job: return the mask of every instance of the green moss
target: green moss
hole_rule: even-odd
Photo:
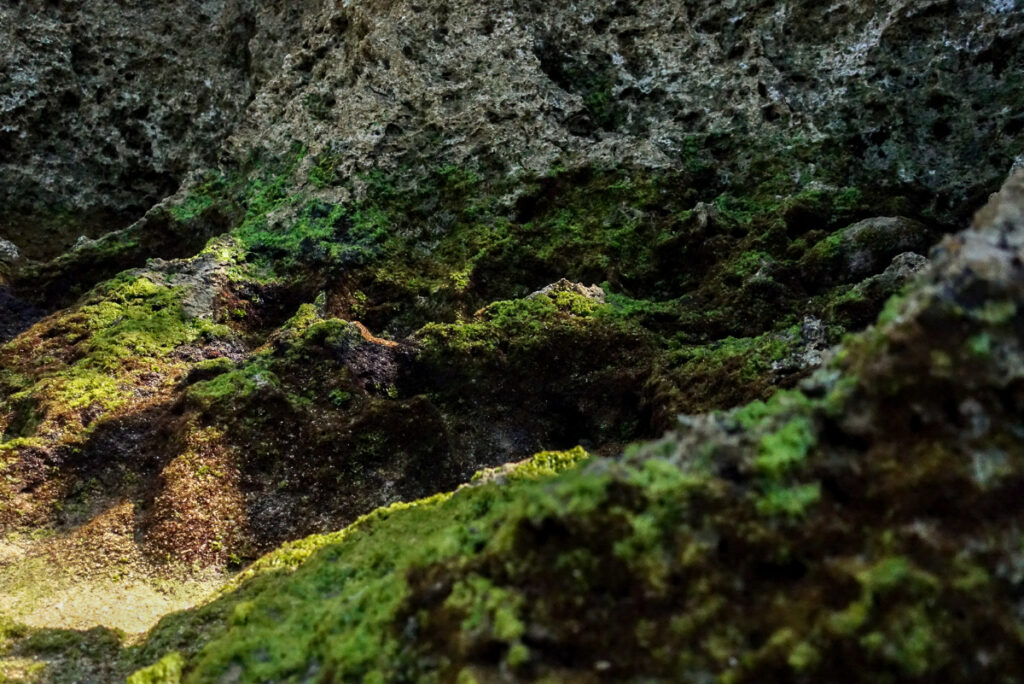
[[[817,243],[810,249],[809,256],[812,258],[822,260],[829,260],[841,253],[843,242],[843,237],[844,231],[840,230],[835,232]]]
[[[750,336],[761,333],[779,312],[779,303],[760,304],[778,293],[752,292],[736,297],[716,278],[702,278],[700,271],[721,259],[741,275],[756,273],[762,264],[785,265],[792,256],[785,224],[794,208],[821,216],[829,226],[853,212],[858,190],[822,185],[809,191],[810,179],[733,184],[736,194],[720,194],[713,223],[700,229],[690,210],[701,199],[700,188],[715,194],[711,160],[714,142],[699,136],[685,140],[685,168],[677,173],[623,168],[554,169],[542,176],[496,177],[471,167],[402,168],[390,173],[374,171],[343,182],[352,199],[338,206],[310,199],[299,170],[305,152],[297,148],[295,159],[254,163],[249,173],[208,179],[181,206],[229,205],[238,208],[223,213],[243,216],[232,232],[241,256],[233,272],[242,280],[296,284],[319,273],[344,273],[349,287],[373,300],[349,303],[356,318],[369,308],[390,319],[381,326],[403,336],[430,321],[457,320],[493,301],[525,295],[539,274],[585,282],[607,282],[606,291],[619,290],[635,300],[653,302],[643,311],[624,312],[655,328],[691,328],[695,336],[708,335],[708,297],[714,298],[715,322]],[[330,146],[315,159],[308,178],[312,187],[335,183]],[[709,262],[702,250],[706,239],[716,234],[748,236]],[[790,144],[786,158],[765,156],[755,177],[767,178],[767,166],[786,166],[811,157]],[[703,295],[691,301],[681,295],[699,289]],[[510,196],[521,197],[513,207],[506,203]],[[774,174],[789,180],[789,170]],[[804,303],[795,299],[785,309]]]
[[[539,479],[556,475],[569,470],[578,466],[589,458],[589,454],[581,447],[576,446],[573,450],[563,451],[549,451],[538,453],[526,462],[516,467],[508,476],[512,479]]]
[[[210,379],[234,370],[236,366],[236,362],[230,358],[224,357],[217,357],[219,358],[206,359],[199,361],[191,367],[188,377],[190,381],[194,381]]]
[[[526,480],[535,480],[550,477],[574,468],[585,462],[590,456],[582,447],[578,446],[570,450],[564,451],[547,451],[536,454],[526,461],[516,464],[511,468],[507,466],[479,471],[473,475],[472,482],[478,482],[485,480],[494,475],[499,475],[507,481]]]
[[[218,173],[209,173],[201,181],[194,185],[180,203],[171,206],[170,213],[175,220],[183,222],[191,221],[202,215],[210,209],[225,201],[229,185],[226,178]]]
[[[186,313],[182,305],[185,290],[156,283],[147,277],[127,274],[100,285],[77,307],[65,312],[32,335],[17,338],[3,350],[31,381],[24,381],[25,387],[9,396],[8,403],[34,407],[37,416],[32,422],[36,430],[63,416],[89,408],[105,414],[117,410],[128,402],[130,395],[125,388],[133,385],[141,374],[166,373],[177,365],[169,357],[171,351],[183,345],[213,340],[227,331],[207,321],[193,318]],[[73,351],[67,362],[47,356],[47,348],[66,356],[68,348]]]
[[[772,369],[772,364],[797,351],[800,346],[800,326],[793,326],[752,338],[740,338],[728,337],[708,344],[685,346],[673,351],[669,358],[671,363],[679,368],[681,373],[689,376],[708,375],[722,375],[728,373],[738,373],[738,381],[749,384]],[[724,380],[719,376],[719,383]]]
[[[126,679],[126,684],[180,684],[185,661],[182,655],[176,651],[165,656],[157,663],[134,673]]]
[[[773,257],[768,253],[761,251],[744,252],[733,264],[733,272],[742,278],[747,278],[753,276],[766,269],[770,269],[774,262]]]
[[[791,650],[787,660],[788,664],[797,672],[805,671],[812,668],[820,662],[820,653],[810,644],[806,642],[800,642]]]
[[[451,324],[429,324],[419,331],[418,336],[422,340],[424,352],[429,355],[446,355],[452,353],[472,355],[495,351],[500,347],[509,351],[526,352],[545,344],[553,330],[569,328],[581,330],[596,325],[595,321],[587,321],[602,305],[575,293],[559,292],[553,294],[517,300],[495,302],[486,308],[477,319],[471,322]]]
[[[757,508],[760,513],[767,515],[785,515],[795,517],[805,514],[809,506],[819,501],[821,497],[821,488],[819,483],[815,483],[787,486],[772,483],[766,486],[765,490],[757,502]]]
[[[991,336],[987,333],[980,333],[968,339],[967,343],[968,347],[973,354],[979,357],[988,357],[991,353],[993,342]]]
[[[117,665],[125,637],[122,633],[102,627],[82,630],[36,628],[18,624],[4,618],[0,620],[0,677],[2,681],[21,682],[37,682],[49,684],[71,684],[84,681],[109,681],[117,678]]]
[[[816,444],[816,435],[812,424],[806,417],[796,417],[785,423],[780,429],[761,438],[758,455],[754,463],[759,471],[769,477],[780,477],[805,460],[810,450]]]
[[[189,390],[189,396],[204,405],[209,406],[219,403],[228,403],[240,401],[251,396],[262,386],[276,386],[281,383],[274,374],[266,368],[265,364],[258,360],[246,364],[242,368],[221,374],[211,380],[194,384]]]
[[[301,334],[305,333],[309,328],[321,321],[321,316],[314,304],[307,303],[301,305],[294,316],[284,323],[281,330]]]
[[[485,640],[492,638],[506,642],[518,641],[525,631],[525,626],[517,616],[521,613],[523,597],[497,587],[484,578],[472,575],[454,586],[444,604],[444,609],[465,615],[459,629],[468,634],[469,638]]]
[[[958,560],[953,570],[928,551],[928,572],[908,554],[920,552],[920,543],[869,518],[871,506],[846,502],[807,476],[821,468],[846,468],[821,457],[818,426],[849,394],[836,383],[838,396],[813,399],[792,391],[720,417],[712,430],[733,435],[702,456],[672,438],[630,450],[624,459],[583,461],[584,453],[541,454],[498,483],[488,482],[420,502],[380,510],[341,532],[296,542],[257,563],[217,600],[202,609],[164,621],[135,656],[149,663],[177,650],[185,656],[184,681],[216,680],[229,671],[242,682],[300,678],[311,672],[328,672],[337,679],[388,680],[450,675],[484,679],[503,668],[539,678],[565,672],[545,648],[532,648],[536,633],[560,651],[602,655],[615,672],[641,672],[669,680],[701,671],[740,681],[764,681],[784,670],[814,681],[836,677],[835,663],[852,657],[874,676],[933,678],[948,661],[950,634],[962,634],[950,606],[985,606],[993,584]],[[838,471],[884,488],[894,481],[866,455],[857,469]],[[833,533],[852,520],[865,521],[863,535]],[[721,466],[730,460],[739,466],[732,473]],[[629,649],[615,648],[628,635]]]
[[[796,391],[782,391],[776,393],[767,401],[754,401],[728,414],[726,418],[729,422],[746,431],[756,431],[766,425],[771,425],[771,419],[805,411],[814,404],[803,393]],[[803,421],[802,417],[796,420]],[[801,428],[798,432],[803,433]]]
[[[491,539],[493,548],[502,549],[520,520],[554,510],[552,506],[578,515],[602,505],[602,492],[586,479],[561,481],[555,489],[536,488],[544,480],[521,479],[502,486],[484,485],[412,505],[395,506],[370,515],[341,533],[309,539],[282,549],[250,569],[235,589],[203,610],[207,613],[233,616],[204,637],[208,643],[193,658],[185,681],[198,681],[241,665],[241,682],[302,675],[312,660],[346,678],[381,677],[388,680],[413,663],[385,625],[399,619],[408,599],[410,571],[445,559],[469,558]],[[524,599],[517,593],[472,572],[452,585],[438,609],[453,616],[467,646],[495,640],[506,644],[503,658],[512,666],[524,663],[529,654],[520,640],[526,631]],[[159,626],[140,655],[153,652],[153,648],[177,648],[175,640],[194,633],[180,617]],[[570,457],[543,455],[543,462],[575,462],[579,452]],[[331,625],[326,631],[310,631],[316,624]]]
[[[866,651],[893,663],[906,676],[919,677],[931,672],[940,671],[943,664],[949,658],[934,615],[930,615],[926,607],[939,589],[940,583],[936,577],[918,568],[906,557],[885,557],[859,571],[856,576],[862,588],[861,597],[843,611],[833,614],[829,622],[831,629],[843,634],[860,634],[859,641]],[[898,595],[915,597],[923,602],[919,605],[898,604],[893,608],[888,604]],[[863,630],[871,622],[875,622],[880,628]]]
[[[406,591],[402,579],[388,570],[400,566],[408,567],[411,561],[458,549],[462,543],[454,530],[437,530],[419,513],[422,506],[437,506],[437,501],[419,506],[392,509],[358,523],[343,536],[334,534],[331,542],[354,544],[356,555],[340,565],[332,562],[297,569],[296,582],[268,602],[266,595],[258,594],[246,608],[244,619],[233,621],[230,639],[225,635],[210,642],[197,657],[201,669],[225,671],[235,663],[242,664],[242,681],[265,681],[287,671],[299,675],[307,670],[311,658],[353,677],[365,677],[379,669],[386,674],[395,670],[388,653],[394,654],[394,647],[382,626],[396,611]],[[293,566],[319,549],[318,558],[338,557],[318,540],[286,549],[247,574],[256,580],[256,573],[283,566]],[[340,631],[330,638],[327,650],[311,644],[305,627],[325,618],[335,622]],[[344,588],[345,601],[323,600],[333,586]],[[391,551],[381,557],[377,543],[382,533],[391,539]],[[305,606],[315,600],[322,608],[310,611]],[[411,532],[420,542],[414,545],[406,543]],[[380,522],[391,518],[396,522],[381,528]],[[249,635],[241,639],[234,638],[235,630]],[[152,639],[165,637],[159,628]],[[233,608],[241,603],[230,600]]]
[[[861,638],[861,643],[869,653],[876,654],[893,663],[908,677],[920,677],[930,672],[935,672],[949,657],[944,641],[940,639],[929,615],[920,606],[907,609],[892,617],[887,630],[870,632]]]
[[[907,299],[905,295],[895,295],[887,300],[882,310],[879,315],[877,322],[879,326],[886,326],[898,322],[900,318],[903,314]]]
[[[198,656],[204,667],[229,668],[234,661],[244,664],[243,681],[263,681],[277,671],[303,672],[310,658],[355,676],[372,676],[376,672],[389,681],[397,666],[395,646],[381,625],[395,615],[407,590],[402,574],[394,571],[479,547],[508,505],[502,488],[488,485],[407,504],[397,504],[371,513],[339,533],[315,536],[286,545],[248,568],[222,596],[202,611],[208,616],[226,615],[230,639],[217,638],[221,629],[202,633],[204,640],[215,638]],[[509,664],[519,663],[525,654],[519,641],[525,627],[518,617],[519,599],[479,578],[471,579],[452,590],[448,608],[462,615],[467,628],[509,642]],[[149,643],[136,657],[144,659],[165,648],[175,649],[167,658],[177,667],[177,649],[194,654],[204,643],[191,643],[197,624],[184,616],[166,620],[151,634]],[[580,448],[566,453],[539,453],[534,463],[525,464],[513,483],[530,483],[551,473],[572,468],[586,456]],[[340,631],[323,644],[330,647],[325,652],[305,641],[304,624],[336,614]],[[297,583],[267,604],[264,590],[294,572]],[[356,554],[338,564],[340,546],[354,550]],[[318,602],[324,610],[299,609],[310,600]],[[271,648],[261,642],[258,634],[274,634]],[[239,642],[234,639],[236,629],[254,635]],[[417,544],[407,544],[409,538],[418,538]],[[341,597],[331,587],[343,588]],[[287,633],[298,639],[281,637]],[[195,674],[184,678],[193,682]]]
[[[215,335],[222,331],[202,321],[190,319],[181,306],[182,290],[157,284],[146,278],[122,277],[96,292],[95,304],[87,304],[79,309],[78,315],[84,319],[85,331],[92,334],[85,348],[85,358],[79,365],[83,367],[111,372],[119,369],[130,359],[158,359],[171,350],[204,334]]]

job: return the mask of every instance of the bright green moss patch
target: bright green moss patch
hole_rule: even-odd
[[[243,400],[255,393],[260,386],[267,385],[275,385],[279,382],[274,374],[259,363],[249,363],[239,369],[221,374],[211,380],[197,383],[190,388],[189,395],[203,404],[208,405],[219,403],[231,403]]]
[[[510,479],[540,479],[553,476],[576,467],[587,460],[589,456],[582,447],[577,447],[567,451],[549,451],[538,453],[524,463],[517,466],[509,475]]]
[[[180,684],[184,660],[180,653],[175,652],[167,655],[154,665],[139,671],[128,677],[126,684]]]
[[[473,482],[478,482],[498,475],[506,481],[526,480],[532,480],[550,477],[578,466],[583,463],[589,458],[589,454],[581,447],[577,446],[573,449],[566,451],[549,451],[541,452],[518,464],[479,471],[473,475]]]
[[[407,590],[398,569],[470,548],[488,527],[488,517],[476,521],[479,531],[461,530],[457,521],[474,518],[464,494],[456,505],[444,500],[426,506],[398,507],[359,522],[344,537],[320,540],[308,562],[295,570],[286,586],[272,596],[259,592],[240,603],[228,594],[223,600],[233,605],[229,630],[213,640],[196,657],[206,671],[225,671],[240,662],[244,673],[240,681],[262,681],[289,673],[300,676],[315,662],[351,677],[384,676],[384,681],[394,676],[396,648],[384,626],[397,611]],[[301,559],[310,553],[303,547],[280,551],[252,572],[273,572],[273,568],[295,564],[297,553]],[[309,628],[323,620],[337,626],[311,642]],[[444,510],[443,518],[455,524],[437,524],[440,520],[426,511]],[[173,632],[165,635],[161,626],[150,639],[156,641],[173,637]],[[259,583],[259,574],[250,573],[250,583]],[[343,594],[329,598],[339,588]],[[345,561],[338,563],[344,548]],[[245,585],[237,591],[247,594]],[[215,602],[208,610],[219,609]]]
[[[759,471],[769,477],[779,477],[806,459],[809,452],[816,442],[816,434],[809,420],[803,417],[790,419],[778,430],[762,437],[758,455],[754,463]]]
[[[18,338],[3,349],[4,358],[22,373],[21,389],[8,396],[8,405],[31,407],[37,414],[31,423],[38,429],[61,416],[87,409],[105,414],[126,405],[132,398],[129,389],[144,373],[165,377],[181,371],[182,364],[170,358],[172,351],[184,345],[212,341],[227,331],[209,321],[193,318],[185,312],[181,300],[188,294],[184,289],[160,284],[148,277],[126,274],[98,286],[83,303]],[[20,436],[29,436],[23,422]]]
[[[754,401],[726,415],[726,419],[740,428],[746,430],[755,429],[766,423],[769,419],[802,412],[811,407],[813,403],[803,394],[797,391],[785,391],[776,393],[767,401]],[[804,418],[796,418],[804,426]],[[795,431],[802,436],[803,430],[799,429]]]
[[[596,323],[585,320],[602,306],[583,296],[566,292],[517,300],[496,302],[487,307],[475,321],[453,324],[429,324],[419,331],[418,335],[422,341],[426,353],[456,353],[470,355],[504,350],[526,352],[547,343],[548,336],[560,329],[574,329],[582,332],[588,327],[593,327]]]
[[[173,349],[205,333],[216,334],[218,330],[204,322],[190,319],[181,307],[182,291],[157,284],[145,277],[122,277],[99,289],[95,295],[96,304],[86,304],[77,311],[76,317],[83,321],[86,333],[92,333],[84,348],[85,359],[79,362],[79,366],[112,372],[120,370],[132,360],[159,359]]]

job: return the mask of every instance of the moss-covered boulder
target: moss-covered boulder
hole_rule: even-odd
[[[13,627],[2,636],[21,676],[75,682],[141,671],[136,680],[333,679],[409,680],[842,679],[853,667],[876,680],[966,678],[952,647],[978,633],[1013,646],[1013,615],[981,604],[1017,600],[994,558],[1006,558],[1017,445],[1016,282],[1003,252],[1016,242],[1009,202],[978,227],[926,257],[928,247],[957,230],[1024,152],[1021,5],[1016,3],[683,1],[582,0],[574,5],[507,0],[225,3],[221,1],[0,8],[0,42],[11,45],[0,101],[0,391],[0,606],[26,605],[51,576],[178,578],[240,567],[283,543],[324,532],[265,560],[210,606],[171,620],[138,649],[105,637]],[[110,657],[92,670],[48,647],[34,670],[28,644],[52,640],[78,655],[91,643]],[[976,657],[978,678],[1013,672],[1009,647]],[[587,466],[542,482],[529,479],[579,461],[578,444],[596,457]],[[954,489],[972,510],[947,531]],[[673,434],[617,459],[627,443]],[[481,470],[476,486],[438,499]],[[134,34],[167,21],[154,42]],[[895,294],[877,328],[862,333]]]
[[[309,539],[259,561],[239,585],[198,611],[166,619],[134,655],[143,660],[184,662],[181,681],[351,680],[388,681],[669,681],[685,680],[754,681],[1012,681],[1022,672],[1022,626],[1015,602],[1022,579],[1016,491],[1022,483],[1020,386],[1024,375],[1018,308],[1024,300],[1024,173],[1017,173],[976,220],[975,227],[943,242],[923,279],[905,297],[893,300],[874,328],[850,339],[828,367],[794,391],[732,411],[693,417],[661,440],[632,448],[620,459],[595,459],[551,479],[484,476],[480,485],[414,504],[379,511],[337,535]],[[544,455],[542,463],[575,462]]]

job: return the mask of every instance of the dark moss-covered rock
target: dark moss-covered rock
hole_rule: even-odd
[[[420,345],[420,380],[453,418],[452,433],[463,436],[458,445],[467,453],[479,453],[483,463],[487,452],[498,453],[549,446],[563,448],[582,441],[607,448],[649,430],[649,409],[642,394],[643,379],[647,376],[658,353],[654,337],[643,328],[619,320],[610,307],[595,299],[564,289],[517,300],[493,303],[464,324],[428,325],[416,334]]]
[[[675,415],[738,405],[793,385],[819,364],[825,347],[872,317],[896,284],[857,288],[855,275],[836,282],[811,278],[807,261],[827,237],[865,212],[860,190],[775,180],[749,184],[746,197],[722,191],[703,165],[668,172],[590,167],[500,179],[449,166],[370,174],[347,181],[348,199],[335,204],[311,198],[301,173],[308,151],[296,146],[286,158],[255,162],[247,172],[213,174],[128,229],[82,246],[52,263],[29,265],[16,273],[15,285],[45,292],[66,281],[84,287],[120,263],[190,248],[187,241],[227,230],[190,259],[149,259],[146,266],[95,286],[78,303],[46,319],[5,346],[4,452],[10,455],[6,525],[81,524],[82,518],[58,513],[69,500],[75,510],[100,510],[101,502],[85,484],[95,478],[111,486],[104,496],[137,500],[137,540],[151,558],[221,564],[240,561],[294,536],[333,529],[380,505],[453,487],[477,469],[580,443],[603,455],[674,425]],[[885,251],[926,240],[908,227]],[[871,257],[858,274],[884,269],[883,259]],[[703,193],[719,193],[709,202],[692,202]],[[602,279],[604,288],[571,285]]]
[[[17,244],[23,258],[0,261],[0,530],[32,539],[39,553],[161,573],[183,566],[236,567],[285,541],[341,528],[380,506],[391,506],[334,535],[298,543],[259,563],[236,592],[169,622],[115,668],[157,664],[136,679],[604,680],[644,679],[798,680],[995,679],[1014,672],[1016,586],[1009,557],[1019,402],[1015,275],[1005,256],[1017,233],[1005,202],[999,239],[989,228],[945,242],[922,271],[927,248],[960,226],[1023,153],[1020,2],[679,2],[583,0],[572,7],[523,1],[245,3],[213,1],[94,7],[71,3],[0,8],[0,33],[12,47],[0,89],[0,236]],[[599,459],[542,484],[527,478],[579,460],[575,451],[506,469],[537,451],[582,444]],[[395,504],[453,488],[487,467],[476,487],[407,507]],[[981,642],[996,644],[970,663],[953,646]],[[629,441],[674,435],[610,461]],[[859,333],[904,287],[872,333]],[[829,348],[853,334],[836,359]],[[141,44],[163,52],[140,60]]]
[[[880,273],[895,256],[906,252],[926,253],[936,235],[921,223],[899,217],[877,217],[860,221],[832,234],[812,247],[804,258],[803,263],[808,278],[816,277],[827,282],[855,282]]]
[[[335,536],[309,539],[258,562],[237,589],[193,613],[169,618],[137,655],[152,662],[176,651],[184,660],[182,681],[216,681],[228,673],[242,681],[301,678],[443,681],[537,680],[582,681],[714,680],[727,681],[1015,681],[1022,671],[1022,626],[1016,604],[1022,580],[1016,492],[1024,476],[1021,434],[1022,333],[1016,311],[1024,300],[1024,173],[1018,173],[978,216],[975,227],[943,242],[926,274],[903,298],[893,300],[874,327],[848,341],[829,366],[796,390],[729,412],[695,416],[659,441],[629,449],[622,459],[596,459],[550,480],[506,478],[413,505],[380,511]]]

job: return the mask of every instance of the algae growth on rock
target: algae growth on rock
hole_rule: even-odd
[[[0,218],[0,672],[11,681],[580,681],[1017,681],[1021,676],[1020,422],[1021,175],[966,226],[1024,155],[1024,5],[1011,2],[678,2],[586,0],[571,7],[518,0],[312,3],[164,0],[144,6],[60,3],[1,7]]]

